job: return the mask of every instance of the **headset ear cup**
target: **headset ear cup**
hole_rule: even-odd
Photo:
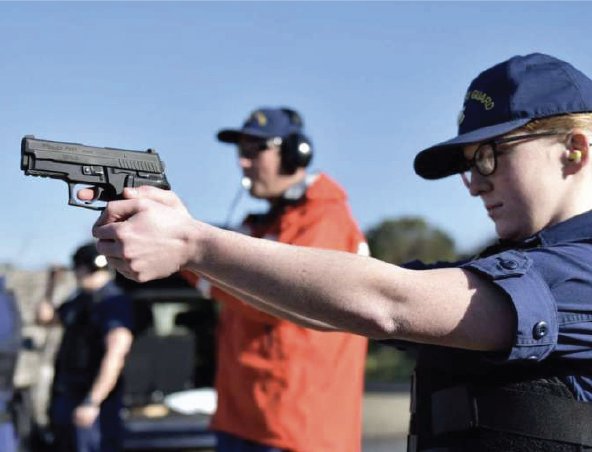
[[[291,133],[283,139],[281,152],[282,154],[282,163],[286,171],[292,174],[300,167],[305,167],[309,165],[312,159],[313,150],[310,140],[302,134],[298,133]]]
[[[299,134],[299,140],[297,148],[298,162],[298,167],[307,167],[312,160],[313,154],[313,148],[312,143],[305,135]]]

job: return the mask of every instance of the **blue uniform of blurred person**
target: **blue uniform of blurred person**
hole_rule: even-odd
[[[13,396],[13,378],[16,365],[16,361],[21,339],[21,325],[20,314],[14,299],[4,288],[4,279],[0,277],[0,450],[3,452],[16,452],[18,444],[10,407]]]
[[[122,402],[122,382],[120,378],[126,356],[132,343],[132,314],[131,301],[114,283],[104,257],[98,254],[94,244],[88,244],[79,248],[73,256],[73,266],[79,288],[71,298],[55,309],[47,298],[41,302],[37,309],[37,322],[43,324],[59,322],[64,326],[64,334],[56,360],[50,412],[50,419],[57,452],[114,452],[121,450],[122,428],[120,413]]]

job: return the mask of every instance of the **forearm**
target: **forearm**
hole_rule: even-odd
[[[213,284],[236,298],[245,302],[255,308],[268,314],[291,322],[302,327],[310,328],[322,331],[335,331],[339,329],[334,326],[293,312],[287,311],[270,304],[247,293],[243,290],[236,289],[208,275],[200,275],[207,279]]]
[[[131,344],[131,332],[120,327],[116,333],[119,337],[115,340],[108,338],[106,351],[101,362],[98,374],[87,396],[94,404],[99,405],[106,399],[115,386],[123,369],[125,358]],[[112,344],[117,341],[121,343],[116,344]]]
[[[93,384],[88,396],[95,404],[99,405],[109,394],[113,389],[121,373],[124,362],[123,358],[105,355],[100,368],[99,373]]]
[[[331,251],[285,245],[270,241],[250,238],[242,235],[220,230],[197,223],[194,249],[201,250],[189,264],[190,268],[200,273],[208,275],[219,283],[238,292],[240,298],[257,307],[285,318],[293,314],[293,319],[311,321],[307,326],[328,327],[375,337],[382,337],[387,330],[391,330],[389,313],[390,309],[375,277],[377,273],[397,273],[397,268],[372,259],[343,252]],[[373,302],[364,302],[365,298]]]

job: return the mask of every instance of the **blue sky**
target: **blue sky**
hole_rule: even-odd
[[[53,262],[67,264],[73,249],[88,238],[97,213],[67,205],[67,184],[56,180],[27,177],[19,169],[21,137],[27,134],[46,139],[138,150],[155,147],[166,163],[168,179],[196,218],[219,224],[224,222],[241,177],[233,147],[216,142],[215,135],[220,128],[239,126],[251,110],[261,105],[286,105],[300,110],[316,150],[311,170],[325,170],[349,191],[352,210],[364,230],[391,216],[418,215],[452,235],[461,250],[471,249],[495,233],[479,199],[470,198],[458,177],[428,182],[413,174],[412,161],[417,151],[456,135],[456,120],[468,84],[479,72],[511,56],[539,51],[567,60],[591,76],[590,33],[591,2],[25,2],[0,2],[0,153],[2,212],[0,226],[0,262],[28,268],[41,268]],[[243,197],[231,218],[235,224],[247,210],[264,210],[265,204]]]

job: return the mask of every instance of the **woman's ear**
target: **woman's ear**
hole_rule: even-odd
[[[570,133],[568,140],[567,146],[568,156],[568,160],[575,161],[579,162],[588,159],[589,154],[590,142],[588,136],[585,131],[577,129]]]
[[[583,131],[578,129],[571,132],[566,143],[565,156],[567,166],[572,174],[576,173],[582,167],[586,164],[589,158],[590,144],[587,134]]]

